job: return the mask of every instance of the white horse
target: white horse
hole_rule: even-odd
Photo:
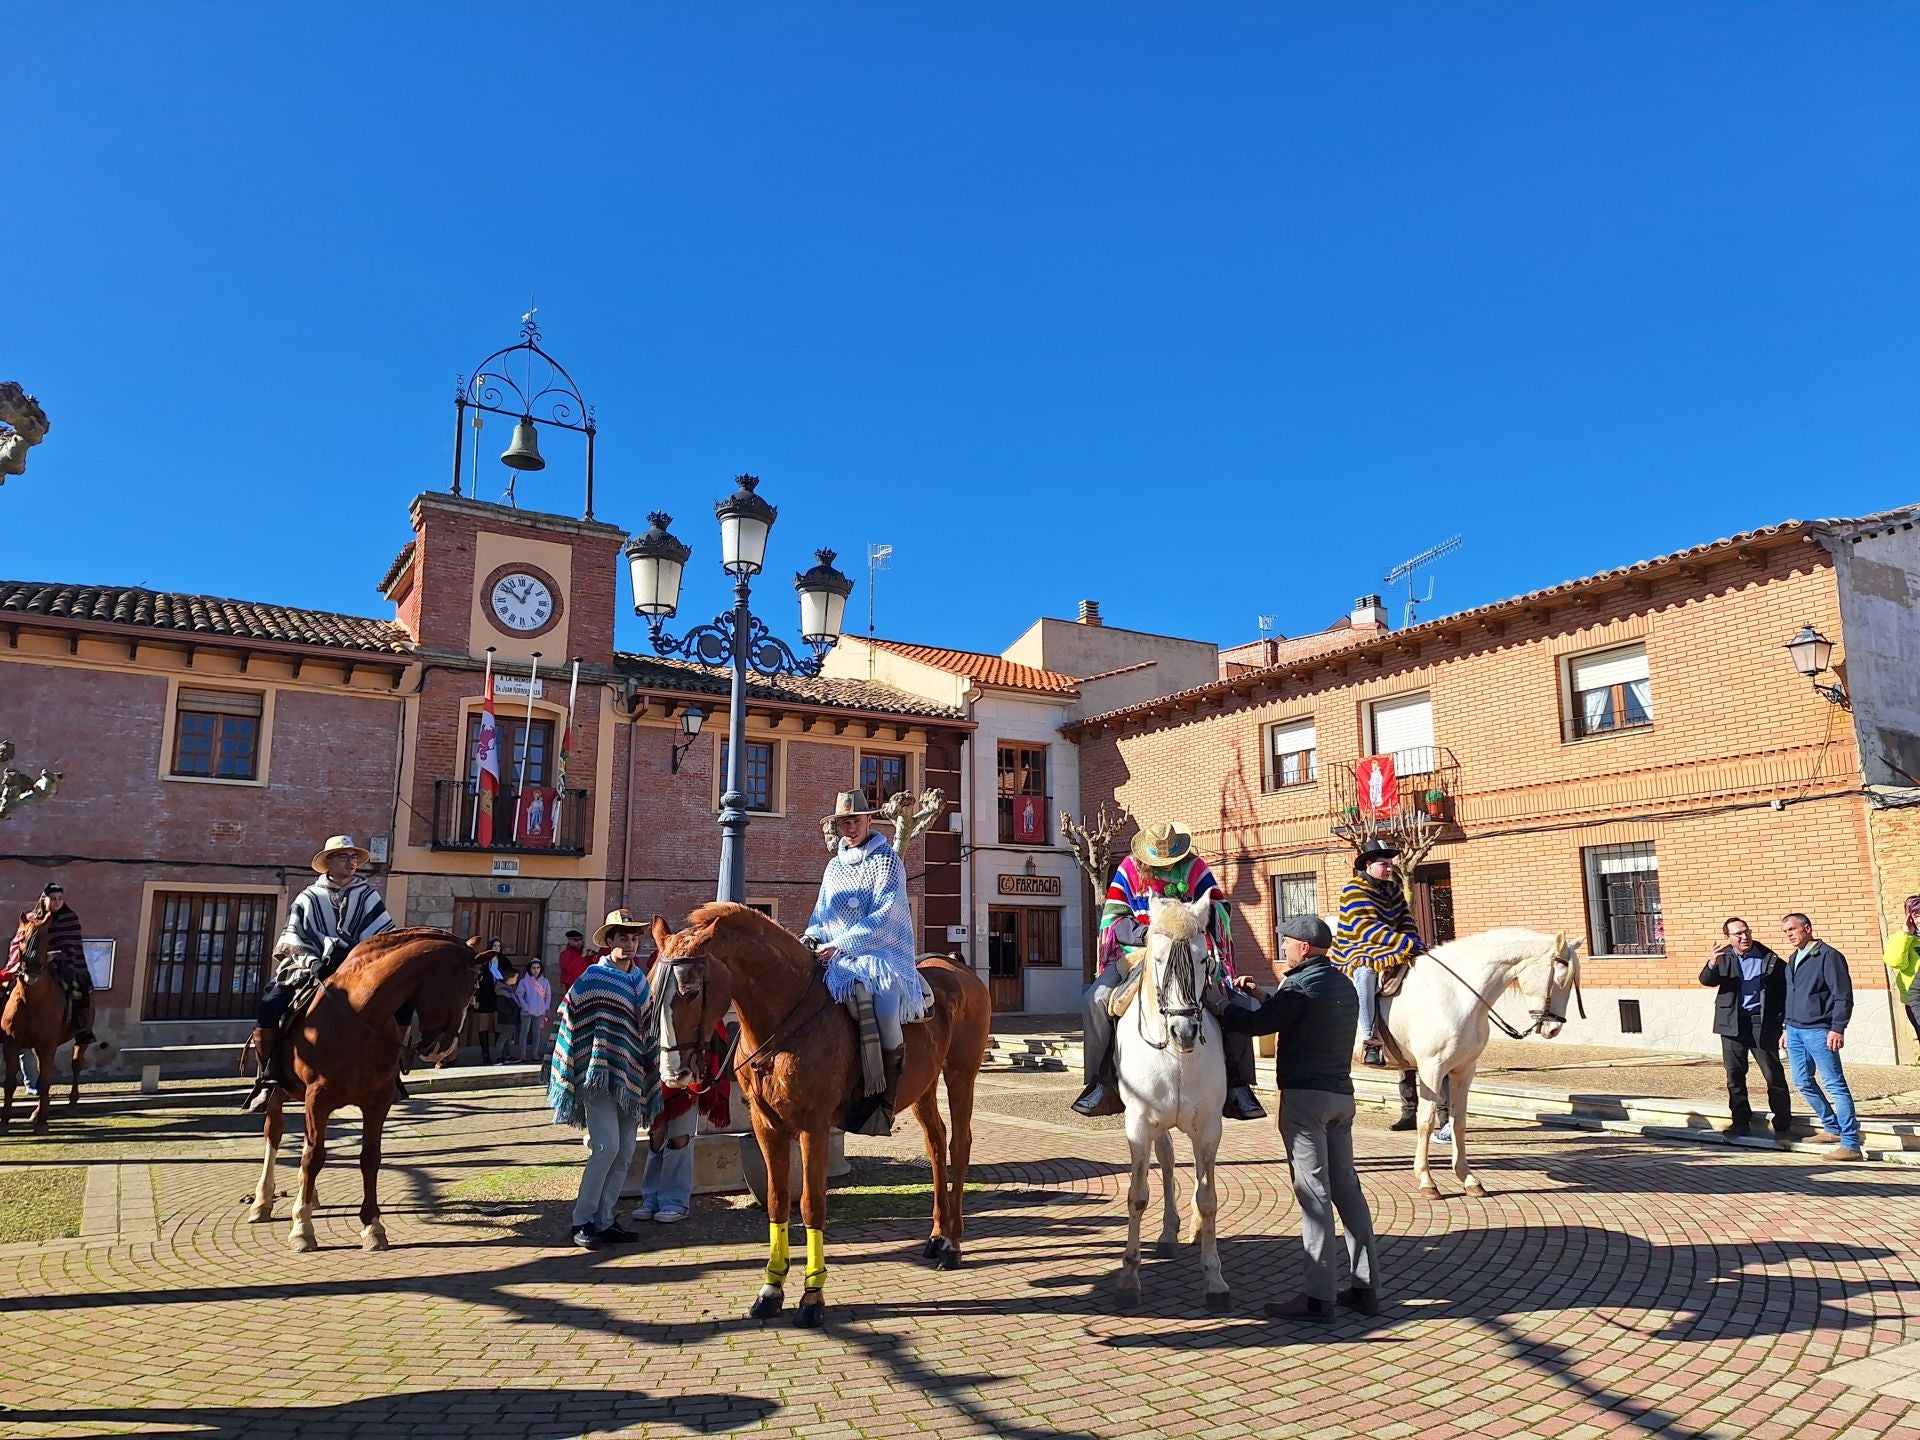
[[[1421,1196],[1431,1199],[1439,1195],[1428,1164],[1441,1083],[1448,1085],[1454,1175],[1467,1195],[1484,1197],[1487,1189],[1468,1167],[1465,1143],[1468,1090],[1490,1035],[1490,1011],[1509,989],[1518,991],[1533,1023],[1520,1033],[1552,1038],[1563,1028],[1569,996],[1578,999],[1580,940],[1569,943],[1564,935],[1519,928],[1501,928],[1447,942],[1417,959],[1385,1017],[1386,1030],[1417,1067],[1420,1098],[1414,1169]]]
[[[1139,1304],[1141,1229],[1149,1198],[1149,1151],[1159,1162],[1163,1186],[1163,1219],[1155,1255],[1170,1259],[1176,1254],[1179,1229],[1171,1129],[1187,1135],[1194,1154],[1196,1208],[1207,1309],[1216,1313],[1228,1310],[1232,1299],[1219,1265],[1215,1220],[1217,1205],[1215,1169],[1227,1083],[1219,1022],[1200,1003],[1207,976],[1206,932],[1211,903],[1161,899],[1154,901],[1137,997],[1117,1026],[1118,1085],[1123,1102],[1132,1163],[1129,1191],[1129,1234],[1124,1265],[1117,1287],[1119,1304],[1125,1309]]]

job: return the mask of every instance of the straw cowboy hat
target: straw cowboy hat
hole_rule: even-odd
[[[603,924],[597,928],[592,937],[592,944],[598,948],[606,948],[608,944],[608,931],[615,929],[627,929],[644,933],[649,927],[649,921],[622,907],[609,912]]]
[[[1165,868],[1185,861],[1192,853],[1192,834],[1179,822],[1162,822],[1144,827],[1132,840],[1131,853],[1137,864],[1153,868]]]
[[[317,873],[325,873],[327,857],[341,853],[350,853],[355,856],[356,868],[365,866],[372,861],[371,852],[357,843],[350,834],[342,834],[329,837],[322,847],[313,857],[310,867]]]
[[[864,792],[856,791],[838,792],[834,811],[823,819],[823,823],[829,823],[839,819],[860,816],[873,816],[881,812],[867,805]]]

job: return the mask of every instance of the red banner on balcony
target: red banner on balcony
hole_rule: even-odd
[[[554,832],[557,792],[555,788],[528,786],[519,798],[520,811],[516,842],[522,846],[551,846],[554,841]]]
[[[1399,786],[1392,756],[1381,755],[1363,758],[1355,767],[1357,806],[1362,817],[1370,819],[1388,818],[1398,812],[1400,804]]]
[[[1014,843],[1043,844],[1047,841],[1044,802],[1041,797],[1029,796],[1016,796],[1013,801],[1013,812],[1012,839]]]

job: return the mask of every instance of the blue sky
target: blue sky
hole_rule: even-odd
[[[406,501],[449,479],[454,377],[508,342],[533,292],[548,342],[599,410],[599,516],[636,532],[661,507],[695,549],[682,618],[703,620],[725,602],[710,506],[747,469],[781,510],[759,611],[788,634],[797,618],[785,578],[825,543],[860,580],[849,618],[865,626],[865,546],[896,547],[877,599],[882,634],[997,650],[1034,618],[1099,598],[1110,623],[1238,643],[1267,612],[1291,635],[1325,625],[1393,563],[1457,531],[1467,544],[1438,567],[1434,615],[1788,517],[1855,513],[1920,500],[1920,8],[1857,4],[1118,4],[334,5],[27,3],[9,8],[10,64],[0,115],[11,156],[0,372],[41,396],[54,430],[0,497],[13,578],[138,583],[381,615],[373,587],[406,535]],[[521,503],[578,514],[579,450],[556,438]],[[497,498],[507,473],[488,461],[480,494]],[[641,641],[622,584],[623,640]]]

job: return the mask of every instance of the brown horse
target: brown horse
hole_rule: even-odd
[[[783,1308],[791,1216],[790,1151],[797,1135],[804,1173],[801,1202],[808,1254],[797,1324],[811,1328],[823,1324],[829,1131],[862,1082],[855,1023],[827,992],[816,957],[776,923],[741,905],[714,902],[695,911],[677,935],[656,915],[652,931],[661,959],[655,971],[663,1085],[689,1089],[696,1080],[692,1059],[732,1004],[740,1020],[740,1053],[734,1064],[766,1169],[770,1250],[762,1287],[749,1316],[770,1319]],[[905,1027],[906,1055],[897,1095],[900,1109],[911,1105],[920,1122],[933,1172],[934,1205],[931,1235],[922,1255],[944,1270],[958,1267],[964,1228],[964,1190],[970,1157],[973,1096],[992,1021],[988,989],[974,972],[952,958],[928,957],[918,967],[936,996],[926,1020]],[[937,1082],[945,1076],[952,1146],[937,1103]]]
[[[371,1251],[389,1248],[376,1193],[384,1122],[395,1095],[405,1034],[395,1015],[408,1003],[415,1008],[421,1035],[419,1055],[429,1062],[457,1047],[475,991],[481,956],[478,939],[466,943],[438,928],[416,927],[389,931],[359,943],[324,984],[304,1016],[286,1018],[281,1050],[296,1098],[304,1098],[306,1115],[300,1191],[292,1213],[291,1249],[311,1252],[317,1245],[312,1219],[317,1202],[317,1176],[324,1162],[327,1122],[340,1107],[357,1106],[362,1116],[360,1165],[363,1181],[361,1245]],[[265,1159],[249,1217],[254,1222],[271,1221],[275,1196],[275,1169],[287,1090],[276,1089],[265,1110]]]
[[[37,1135],[48,1130],[50,1102],[55,1080],[54,1061],[58,1047],[77,1033],[70,1021],[68,997],[56,973],[46,934],[52,916],[28,911],[17,934],[23,967],[0,1004],[0,1065],[4,1066],[4,1099],[0,1101],[0,1132],[10,1126],[15,1093],[20,1079],[20,1055],[30,1050],[36,1057],[39,1097],[32,1118],[32,1129]],[[78,1106],[80,1074],[88,1046],[76,1040],[70,1051],[71,1083],[69,1106]]]

